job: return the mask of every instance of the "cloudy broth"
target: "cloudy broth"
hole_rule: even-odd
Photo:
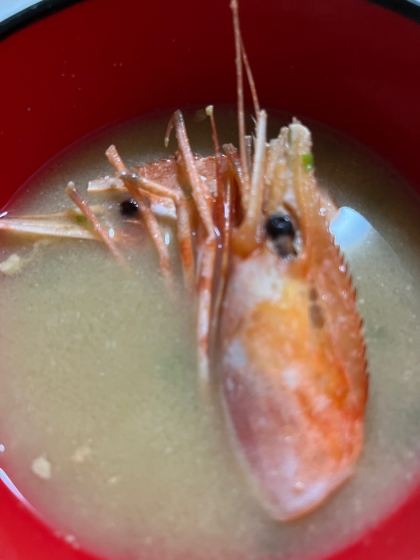
[[[135,226],[139,240],[127,248],[132,274],[120,269],[104,246],[94,241],[64,240],[34,244],[35,239],[0,232],[0,263],[14,253],[28,261],[17,275],[0,274],[0,380],[0,466],[28,501],[70,546],[85,548],[108,558],[212,559],[298,559],[326,554],[354,539],[397,505],[411,489],[419,472],[420,434],[420,232],[417,201],[404,187],[402,180],[369,152],[312,123],[316,169],[320,184],[329,189],[340,206],[355,208],[374,226],[358,241],[343,249],[359,293],[359,308],[364,320],[369,362],[370,390],[366,420],[366,443],[354,477],[313,513],[297,521],[281,524],[273,522],[252,495],[233,455],[217,399],[207,403],[198,391],[195,344],[195,305],[180,287],[177,298],[170,297],[159,274],[157,254],[143,227]],[[63,191],[71,179],[83,193],[89,180],[112,171],[103,153],[113,142],[128,166],[170,156],[176,146],[173,139],[167,152],[162,145],[168,117],[167,113],[118,125],[83,140],[40,171],[7,208],[15,214],[58,212],[72,206]],[[187,124],[193,148],[204,155],[212,153],[209,124],[189,116]],[[217,111],[221,141],[236,139],[234,110]],[[170,221],[162,221],[172,258],[177,259],[177,245]],[[126,197],[114,194],[108,205],[118,221],[118,203]],[[272,135],[276,134],[281,117],[272,118]],[[105,202],[104,194],[88,198],[93,203]],[[182,286],[180,269],[177,282]]]

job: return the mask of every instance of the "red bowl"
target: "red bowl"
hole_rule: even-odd
[[[9,34],[0,44],[0,206],[33,173],[59,151],[89,132],[111,121],[174,106],[182,108],[189,104],[229,103],[235,101],[235,83],[232,27],[228,0],[198,3],[194,0],[140,2],[136,0],[88,0],[74,5]],[[360,141],[388,160],[420,191],[419,139],[420,135],[420,28],[416,23],[362,0],[241,0],[241,23],[262,104],[316,119]],[[69,547],[44,526],[0,482],[0,560],[87,560],[90,556]],[[334,560],[415,560],[420,558],[420,487],[399,509],[346,550],[334,555]]]

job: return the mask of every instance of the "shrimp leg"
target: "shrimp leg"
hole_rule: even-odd
[[[227,279],[229,262],[230,239],[232,223],[231,216],[232,194],[232,181],[231,172],[228,168],[223,174],[222,165],[222,158],[213,111],[213,106],[208,106],[205,113],[209,116],[211,123],[213,140],[215,151],[217,194],[213,214],[217,229],[221,232],[222,242],[219,246],[221,252],[218,273],[218,283],[215,289],[214,298],[213,319],[212,317],[213,325],[212,329],[214,334],[220,317],[221,307]]]
[[[197,327],[198,343],[198,362],[199,378],[204,391],[208,387],[209,379],[209,357],[213,299],[213,284],[215,268],[217,241],[214,221],[212,215],[213,200],[207,186],[198,173],[188,138],[183,117],[180,111],[176,111],[169,124],[166,142],[173,123],[175,126],[175,130],[180,152],[184,162],[188,179],[191,186],[194,200],[205,231],[206,236],[201,248],[201,260],[198,281],[198,323]]]
[[[190,211],[186,200],[182,192],[178,192],[138,174],[131,174],[131,179],[136,182],[139,188],[140,192],[144,193],[146,196],[151,193],[159,196],[163,199],[170,200],[174,202],[176,208],[177,220],[177,232],[180,249],[185,284],[191,292],[194,285],[194,257],[192,241],[191,222]],[[126,176],[122,176],[122,180],[126,180]]]
[[[95,232],[102,240],[120,264],[126,267],[129,265],[112,239],[96,217],[89,206],[85,199],[84,199],[76,188],[74,182],[69,182],[66,189],[66,193],[72,201],[76,204],[83,214],[92,224]]]
[[[129,172],[118,153],[115,146],[111,145],[106,152],[107,157],[118,173],[124,173],[125,180],[124,182],[127,189],[136,201],[145,221],[146,226],[159,254],[160,260],[160,267],[163,275],[166,281],[172,282],[171,268],[168,250],[158,223],[154,215],[148,206],[140,192],[138,190],[136,185],[129,180]]]

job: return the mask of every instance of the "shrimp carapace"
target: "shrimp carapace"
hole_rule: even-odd
[[[355,293],[339,250],[333,240],[313,171],[305,162],[312,160],[309,130],[296,122],[280,132],[281,149],[272,144],[267,158],[275,172],[265,175],[264,191],[268,197],[264,202],[259,231],[261,236],[259,246],[247,256],[233,253],[225,298],[220,332],[221,388],[226,415],[234,443],[243,465],[263,503],[276,519],[286,520],[301,516],[315,507],[351,475],[363,442],[363,421],[367,390],[366,360],[361,320],[356,308]]]

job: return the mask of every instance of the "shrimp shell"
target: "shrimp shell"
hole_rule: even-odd
[[[366,362],[361,320],[357,311],[354,291],[342,257],[329,231],[329,225],[322,211],[321,196],[312,171],[305,171],[299,161],[310,148],[310,132],[298,123],[289,126],[289,133],[296,138],[288,148],[286,169],[296,206],[294,210],[303,238],[303,247],[297,257],[281,258],[266,241],[246,258],[234,256],[225,294],[220,336],[221,352],[221,388],[226,416],[235,448],[243,466],[263,504],[277,520],[290,520],[311,511],[351,475],[363,444],[363,419],[367,393]]]

